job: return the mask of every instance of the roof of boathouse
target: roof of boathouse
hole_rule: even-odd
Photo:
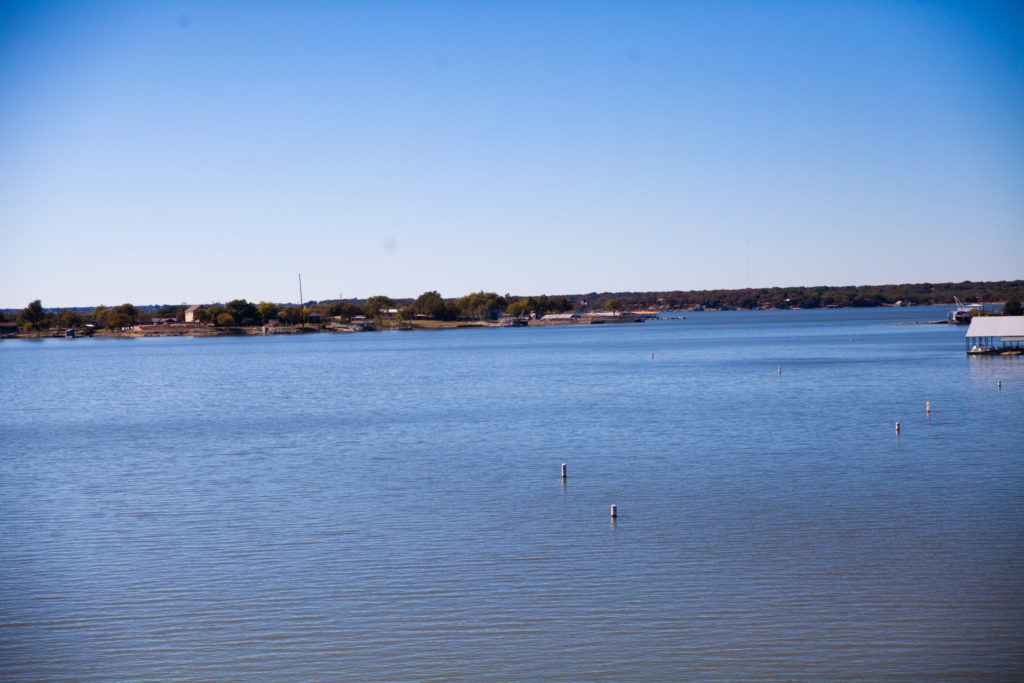
[[[971,321],[965,337],[1001,337],[1005,338],[1014,337],[1024,338],[1024,316],[974,316]]]

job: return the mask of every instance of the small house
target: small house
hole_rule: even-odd
[[[192,305],[186,309],[184,316],[185,323],[193,323],[198,322],[197,317],[197,312],[201,309],[201,305]]]

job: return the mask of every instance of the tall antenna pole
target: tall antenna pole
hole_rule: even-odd
[[[302,289],[302,282],[301,273],[298,274],[299,294],[299,301],[301,318],[303,328],[305,325],[305,314],[304,301]]]

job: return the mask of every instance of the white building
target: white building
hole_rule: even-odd
[[[186,309],[184,316],[185,323],[191,323],[198,322],[196,319],[196,313],[202,307],[199,305],[192,305]]]

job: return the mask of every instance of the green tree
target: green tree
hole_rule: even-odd
[[[200,310],[205,311],[205,322],[215,324],[213,325],[218,325],[218,318],[222,313],[226,312],[224,306],[219,304],[215,304]]]
[[[225,306],[226,311],[230,313],[236,324],[243,325],[249,325],[257,323],[261,320],[259,311],[255,305],[244,299],[236,299],[228,302]]]
[[[622,310],[623,306],[621,302],[617,299],[613,298],[605,301],[604,304],[604,310],[609,311],[616,312]]]
[[[139,313],[136,307],[129,303],[124,303],[113,310],[115,310],[123,326],[130,326],[136,324],[139,319]]]
[[[523,317],[528,316],[531,311],[530,302],[528,298],[520,298],[508,305],[506,310],[506,314],[515,317]]]
[[[223,310],[217,314],[215,318],[215,324],[219,327],[230,327],[235,325],[236,321],[232,313],[227,310]]]
[[[542,295],[538,297],[528,297],[526,301],[530,311],[536,314],[538,318],[550,313],[559,313],[571,311],[574,307],[572,303],[568,298],[563,296],[555,297],[550,297],[546,295]]]
[[[1004,315],[1017,316],[1022,315],[1022,305],[1020,301],[1016,300],[1010,300],[1005,303],[1003,311]]]
[[[339,301],[332,304],[327,311],[329,315],[350,319],[358,315],[364,315],[363,308],[354,303]]]
[[[413,305],[416,314],[423,315],[436,320],[448,320],[456,318],[456,311],[448,306],[446,302],[437,291],[429,291],[422,294],[418,297]]]
[[[257,309],[260,320],[265,323],[278,317],[279,307],[275,304],[268,302],[261,302],[257,305]]]
[[[287,307],[279,310],[278,315],[278,319],[283,323],[289,325],[299,324],[302,320],[302,313],[300,308],[296,307]]]
[[[24,308],[19,313],[17,322],[23,327],[28,328],[33,330],[37,330],[45,326],[47,316],[45,311],[41,304],[41,301],[37,299],[31,302]]]
[[[497,318],[506,306],[506,300],[493,292],[482,292],[468,294],[457,301],[456,306],[459,315],[465,318],[483,320],[492,320]]]
[[[72,310],[62,310],[58,316],[57,321],[59,326],[63,328],[71,328],[76,327],[82,324],[82,317],[76,312]]]
[[[157,317],[166,318],[173,318],[177,320],[183,320],[185,307],[180,305],[176,306],[172,305],[166,305],[159,308],[156,314]]]
[[[138,310],[129,302],[113,308],[97,307],[95,314],[98,325],[115,330],[135,325],[138,320]]]
[[[394,303],[392,299],[386,296],[379,295],[369,297],[365,305],[365,315],[369,318],[379,317],[382,311],[394,307]]]
[[[121,320],[115,308],[105,308],[100,312],[98,314],[97,321],[100,326],[111,329],[117,329],[121,327]]]

